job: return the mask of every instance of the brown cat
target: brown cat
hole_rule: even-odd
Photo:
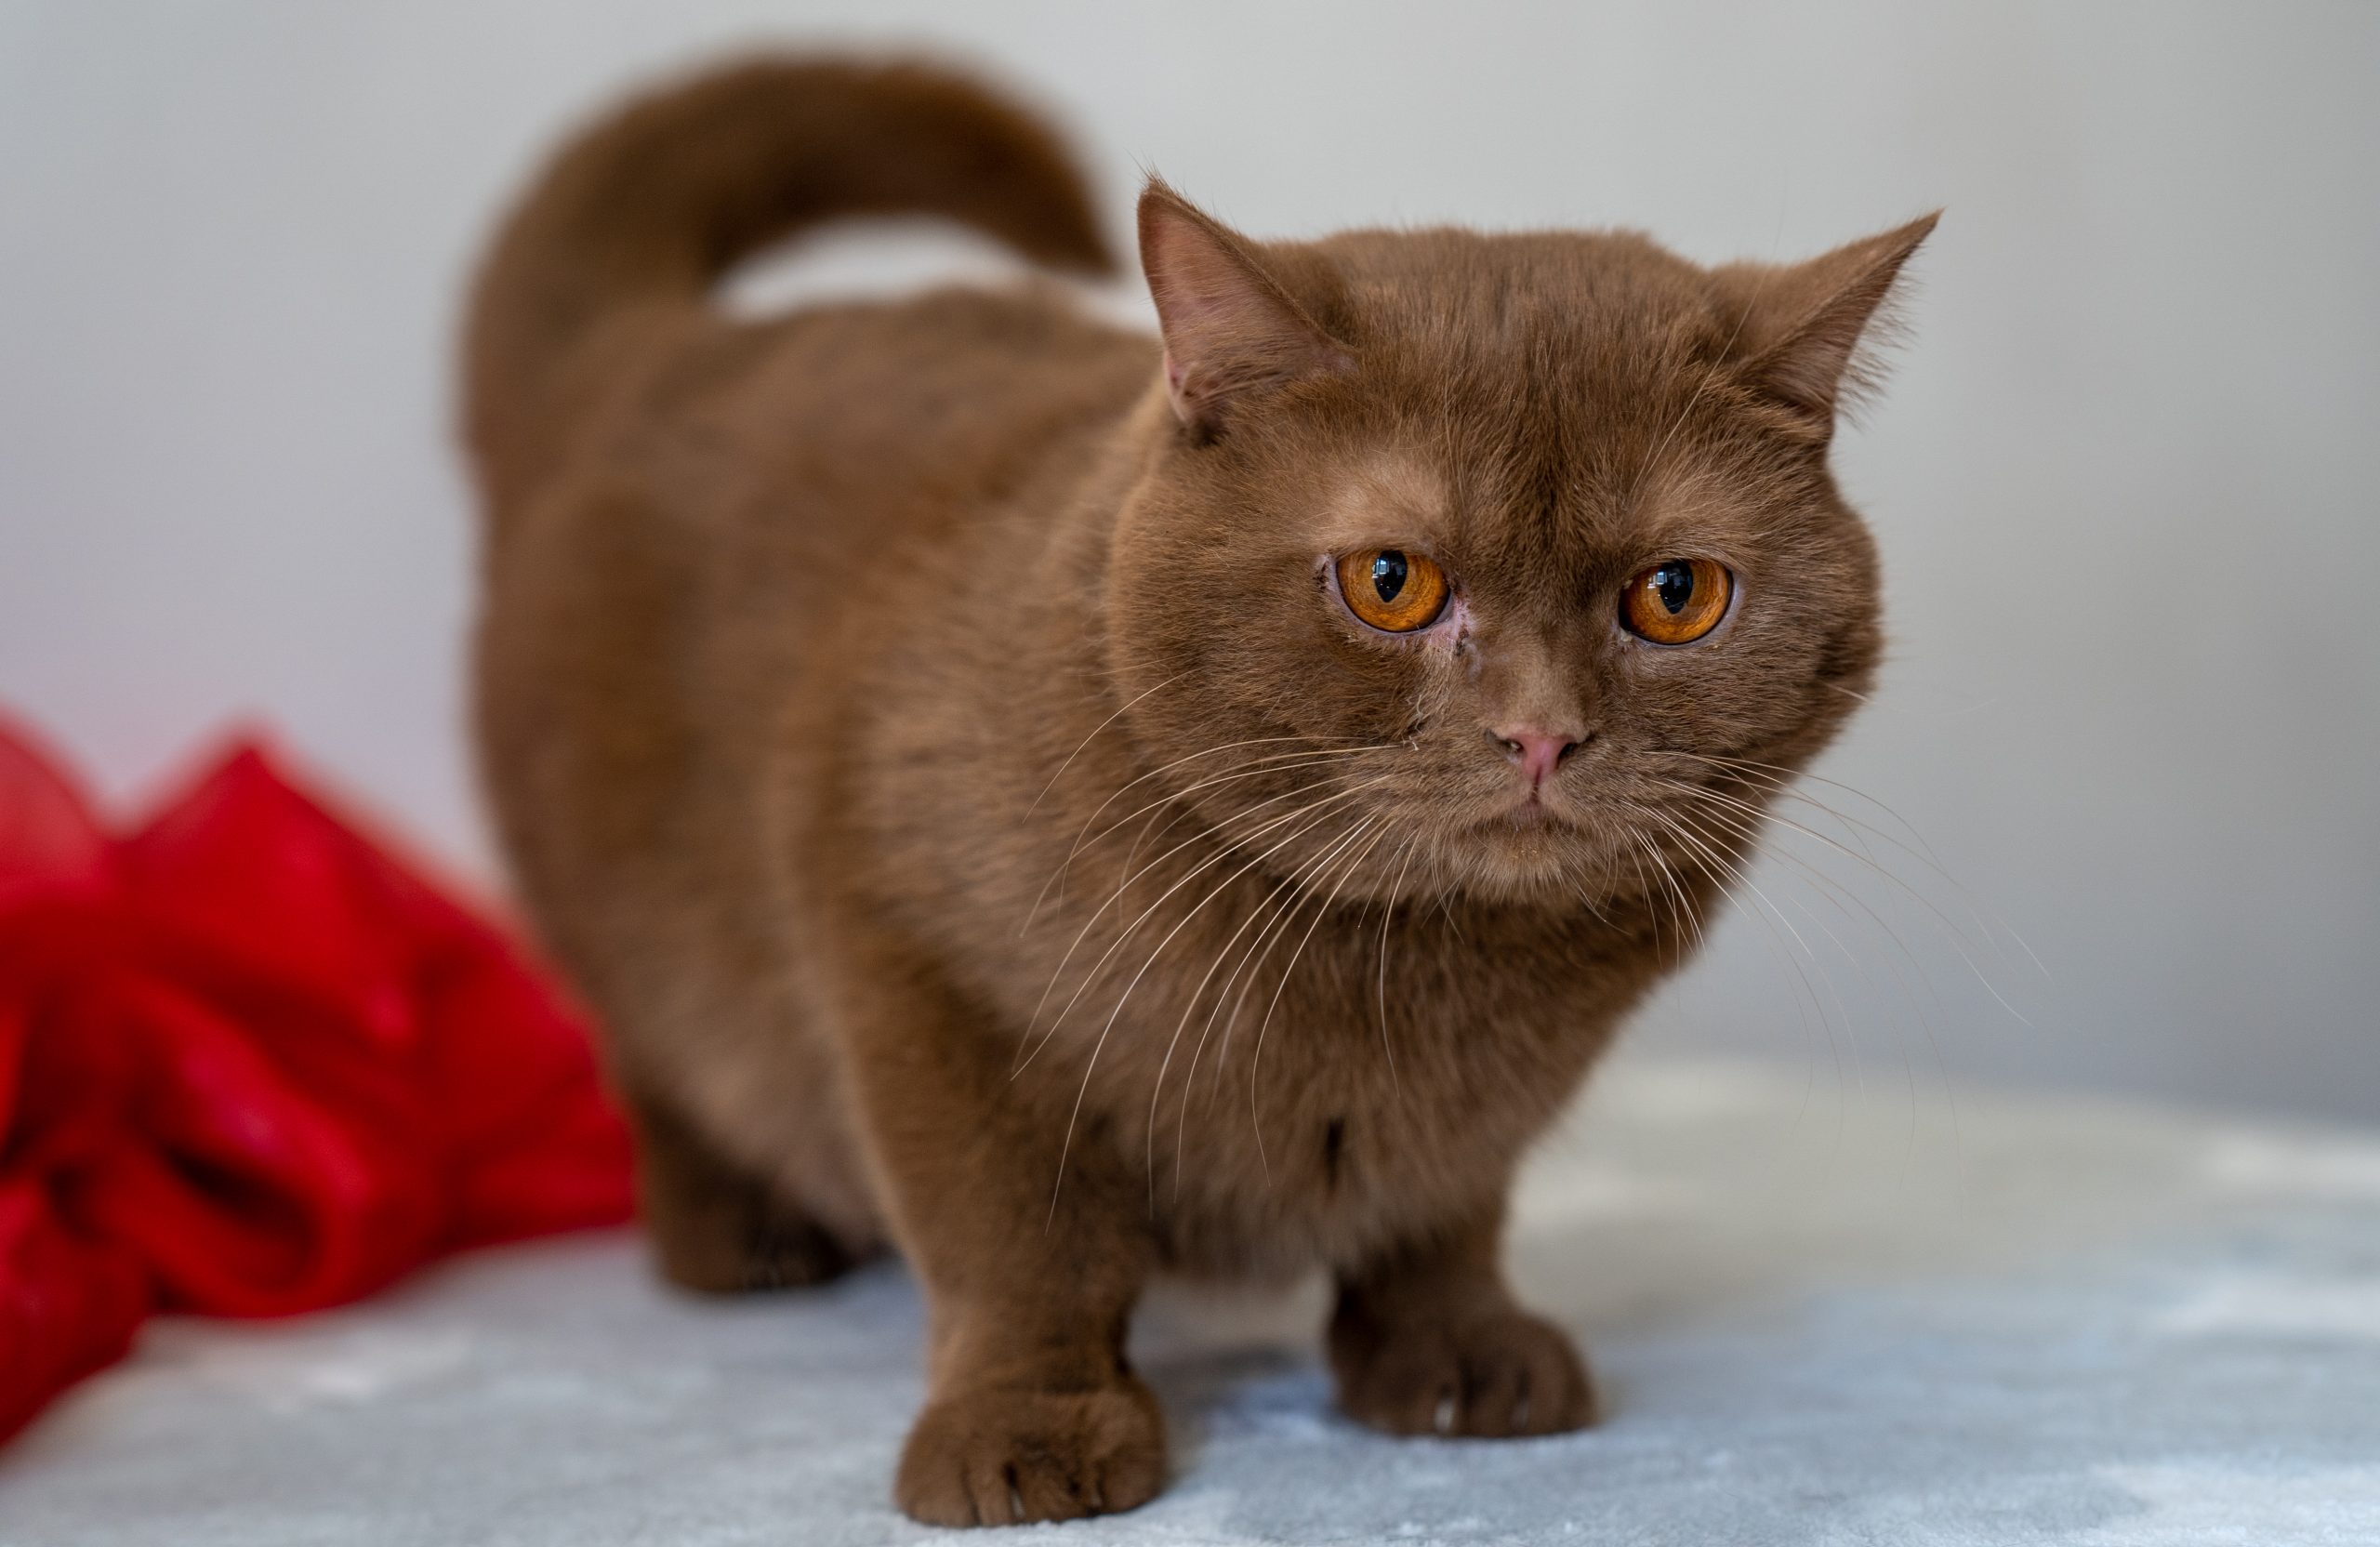
[[[645,1211],[668,1276],[707,1290],[814,1281],[892,1243],[931,1300],[931,1395],[899,1464],[897,1501],[922,1521],[995,1524],[1134,1507],[1163,1484],[1164,1420],[1125,1357],[1127,1321],[1151,1272],[1334,1276],[1329,1353],[1347,1412],[1395,1434],[1543,1435],[1591,1421],[1593,1388],[1568,1338],[1514,1302],[1500,1273],[1500,1236],[1514,1168],[1645,991],[1683,959],[1777,787],[1836,731],[1879,654],[1872,544],[1830,479],[1826,452],[1855,349],[1932,217],[1796,266],[1699,268],[1633,234],[1358,231],[1311,243],[1256,244],[1152,181],[1138,223],[1163,342],[1092,321],[1049,283],[731,321],[707,298],[731,263],[791,231],[852,212],[927,211],[969,223],[1049,265],[1098,272],[1109,264],[1079,174],[1044,127],[978,86],[924,68],[794,60],[734,67],[635,104],[569,147],[504,228],[479,284],[468,350],[469,432],[489,519],[478,725],[503,833],[536,922],[600,1012],[641,1141]]]

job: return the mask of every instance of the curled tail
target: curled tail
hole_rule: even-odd
[[[1114,266],[1081,173],[1054,132],[1027,112],[968,79],[922,65],[776,59],[737,64],[634,101],[568,143],[503,224],[478,277],[465,337],[465,430],[491,510],[501,510],[541,482],[602,383],[602,364],[588,359],[606,336],[704,307],[714,285],[738,259],[805,226],[849,215],[921,213],[947,216],[1052,266],[1103,273]]]

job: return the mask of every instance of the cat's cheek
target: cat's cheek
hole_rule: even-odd
[[[1626,700],[1644,722],[1658,729],[1656,743],[1712,748],[1737,742],[1748,732],[1768,736],[1783,727],[1777,723],[1802,698],[1800,664],[1778,658],[1773,620],[1746,615],[1744,590],[1739,588],[1724,618],[1708,636],[1687,644],[1666,645],[1644,640],[1614,625],[1618,639],[1608,659],[1616,696]]]

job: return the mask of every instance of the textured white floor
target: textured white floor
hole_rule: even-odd
[[[1172,1418],[1177,1475],[1158,1502],[1106,1522],[1006,1532],[999,1540],[1067,1543],[1490,1542],[2025,1544],[2282,1547],[2380,1542],[2380,1139],[2072,1104],[1833,1087],[1730,1064],[1618,1066],[1531,1172],[1514,1251],[1525,1290],[1588,1340],[1614,1412],[1597,1432],[1542,1442],[1395,1442],[1336,1418],[1315,1354],[1318,1292],[1264,1300],[1168,1289],[1143,1314],[1138,1353]],[[0,1543],[67,1547],[277,1547],[281,1544],[859,1544],[929,1538],[889,1508],[886,1481],[919,1387],[919,1298],[898,1267],[877,1268],[827,1290],[718,1306],[680,1300],[651,1282],[632,1238],[617,1235],[488,1253],[448,1266],[364,1308],[271,1327],[160,1324],[131,1364],[87,1385],[0,1460]]]

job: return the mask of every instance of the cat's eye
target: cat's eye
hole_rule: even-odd
[[[1620,617],[1628,630],[1653,642],[1667,645],[1690,644],[1712,632],[1726,614],[1733,590],[1733,576],[1725,566],[1706,559],[1673,559],[1639,572],[1627,582],[1620,598]]]
[[[1342,555],[1335,562],[1340,590],[1350,611],[1364,623],[1386,632],[1407,633],[1427,627],[1443,613],[1449,592],[1448,581],[1440,566],[1427,557],[1395,549],[1371,549]]]

